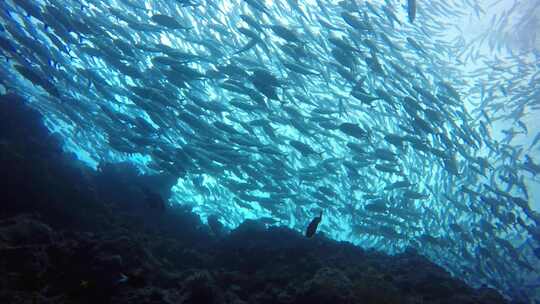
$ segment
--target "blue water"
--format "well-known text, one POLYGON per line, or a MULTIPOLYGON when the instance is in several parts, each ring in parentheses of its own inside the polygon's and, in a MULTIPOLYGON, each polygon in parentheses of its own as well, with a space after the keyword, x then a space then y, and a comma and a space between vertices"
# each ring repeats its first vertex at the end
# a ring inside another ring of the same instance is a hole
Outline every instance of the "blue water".
POLYGON ((534 50, 513 53, 498 62, 486 60, 484 70, 467 68, 468 61, 475 59, 460 41, 448 41, 447 16, 457 17, 475 6, 442 4, 437 1, 418 2, 415 18, 397 1, 376 1, 366 4, 325 1, 136 1, 2 1, 1 5, 1 90, 26 96, 32 106, 44 114, 48 127, 62 136, 66 149, 97 170, 100 163, 130 161, 142 172, 171 174, 179 178, 168 203, 190 205, 203 219, 215 215, 221 223, 233 229, 246 219, 262 219, 270 225, 283 225, 302 231, 322 209, 324 215, 318 231, 336 239, 350 241, 363 247, 394 253, 413 247, 470 284, 492 286, 510 296, 536 296, 537 287, 527 283, 538 280, 539 215, 529 208, 533 201, 527 185, 537 180, 538 145, 532 145, 537 129, 528 129, 522 118, 536 113, 540 79, 538 57, 534 50), (526 138, 527 145, 512 140, 513 133, 526 138))

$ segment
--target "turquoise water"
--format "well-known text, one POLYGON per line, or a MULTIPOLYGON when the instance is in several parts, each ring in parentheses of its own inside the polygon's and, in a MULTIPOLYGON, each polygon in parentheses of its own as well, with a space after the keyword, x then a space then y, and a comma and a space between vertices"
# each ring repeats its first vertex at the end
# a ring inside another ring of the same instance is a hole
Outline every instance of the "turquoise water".
MULTIPOLYGON (((412 246, 470 284, 492 286, 516 298, 522 293, 535 296, 538 265, 539 215, 532 210, 538 171, 538 125, 533 124, 540 94, 539 57, 535 47, 515 50, 494 33, 467 41, 451 22, 483 15, 474 3, 409 2, 405 5, 396 1, 353 2, 245 1, 8 1, 2 2, 1 53, 2 90, 23 95, 46 117, 48 126, 63 137, 66 149, 97 170, 102 162, 132 161, 142 172, 171 174, 179 178, 169 202, 188 205, 205 219, 212 214, 231 229, 249 218, 261 218, 270 225, 287 226, 302 231, 322 209, 324 216, 318 229, 330 237, 394 254, 412 246)), ((495 17, 491 29, 501 30, 504 15, 495 17)))

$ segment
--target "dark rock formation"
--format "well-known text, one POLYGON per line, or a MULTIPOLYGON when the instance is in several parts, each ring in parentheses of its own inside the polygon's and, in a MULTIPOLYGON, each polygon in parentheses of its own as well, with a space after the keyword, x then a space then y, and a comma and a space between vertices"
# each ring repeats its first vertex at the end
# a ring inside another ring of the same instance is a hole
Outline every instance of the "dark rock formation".
POLYGON ((190 210, 177 206, 154 207, 148 201, 151 192, 166 198, 174 179, 169 176, 143 176, 127 164, 103 164, 97 172, 80 165, 76 159, 62 151, 58 137, 46 130, 38 113, 29 109, 18 96, 0 96, 0 201, 0 303, 217 303, 378 303, 480 303, 493 304, 505 302, 498 293, 489 289, 474 290, 413 251, 393 256, 364 250, 347 243, 336 242, 319 235, 309 239, 287 228, 271 227, 257 221, 247 221, 227 235, 215 236, 190 210))

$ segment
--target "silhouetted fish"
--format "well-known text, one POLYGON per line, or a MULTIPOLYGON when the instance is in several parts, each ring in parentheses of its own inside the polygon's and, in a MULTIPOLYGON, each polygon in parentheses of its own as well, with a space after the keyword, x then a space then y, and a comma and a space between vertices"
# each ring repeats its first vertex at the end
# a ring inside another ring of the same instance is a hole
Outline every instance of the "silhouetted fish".
POLYGON ((322 219, 322 215, 323 211, 321 210, 319 216, 314 218, 310 223, 307 228, 305 234, 305 236, 309 238, 313 236, 314 235, 316 231, 318 226, 322 219))
POLYGON ((408 16, 409 22, 413 23, 416 15, 416 0, 408 0, 408 7, 407 5, 408 12, 408 16))

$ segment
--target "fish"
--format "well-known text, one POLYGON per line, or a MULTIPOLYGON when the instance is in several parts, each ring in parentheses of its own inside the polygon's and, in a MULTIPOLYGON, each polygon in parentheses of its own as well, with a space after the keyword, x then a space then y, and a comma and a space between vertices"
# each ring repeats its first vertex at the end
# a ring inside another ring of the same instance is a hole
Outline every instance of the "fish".
POLYGON ((353 123, 349 123, 345 122, 346 123, 341 123, 339 126, 339 130, 344 133, 350 136, 354 137, 358 139, 364 139, 368 137, 368 133, 357 124, 353 123))
POLYGON ((413 185, 407 180, 403 180, 401 181, 397 181, 384 187, 384 190, 388 190, 386 191, 402 188, 408 188, 413 185))
POLYGON ((540 173, 540 164, 535 163, 533 159, 528 155, 525 155, 525 160, 523 164, 523 168, 531 173, 535 176, 540 173))
MULTIPOLYGON (((45 1, 0 1, 0 89, 2 102, 15 94, 28 100, 27 105, 43 114, 45 122, 66 141, 65 148, 91 167, 100 162, 125 160, 135 164, 142 173, 169 173, 179 180, 168 197, 162 196, 166 213, 170 204, 188 204, 204 216, 219 214, 224 230, 237 226, 248 216, 291 227, 304 233, 312 208, 325 209, 328 236, 392 254, 410 246, 454 275, 468 271, 464 281, 473 286, 488 284, 510 297, 516 283, 527 280, 535 257, 531 250, 512 250, 519 242, 540 240, 531 192, 538 184, 538 130, 532 121, 540 107, 538 49, 532 28, 537 24, 537 2, 518 1, 504 11, 493 12, 502 2, 490 7, 478 1, 438 2, 405 1, 402 15, 393 1, 279 1, 243 0, 233 7, 222 1, 153 1, 150 8, 142 1, 92 1, 91 8, 78 1, 45 1), (477 28, 474 36, 463 24, 475 24, 478 15, 490 26, 477 28), (416 18, 418 8, 422 18, 416 18)), ((162 206, 141 190, 149 216, 160 214, 162 206)))
POLYGON ((538 132, 533 139, 531 143, 528 148, 528 150, 531 150, 534 146, 538 144, 539 141, 540 143, 540 132, 538 132))
POLYGON ((322 220, 323 211, 321 209, 319 216, 312 219, 305 231, 305 235, 308 239, 309 238, 313 237, 317 230, 318 226, 322 220))
POLYGON ((408 19, 410 23, 413 23, 415 19, 416 15, 416 0, 407 0, 407 7, 408 19))
POLYGON ((181 25, 175 18, 166 15, 160 14, 156 14, 151 16, 151 20, 155 22, 157 24, 164 27, 171 29, 178 29, 187 30, 192 28, 181 25))
POLYGON ((310 155, 319 155, 319 156, 324 152, 317 152, 310 146, 300 141, 294 140, 290 140, 289 143, 292 147, 299 151, 302 155, 302 156, 306 157, 310 155))

